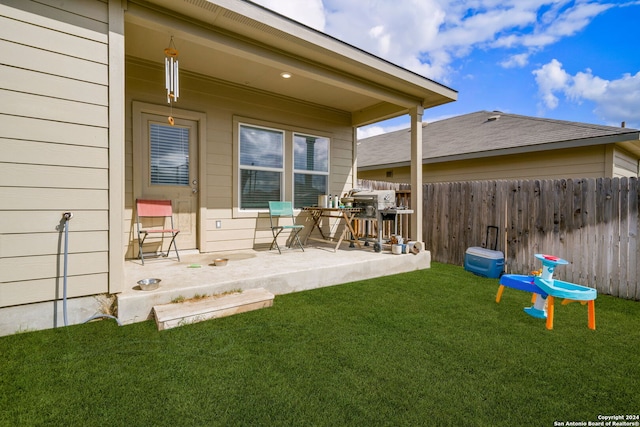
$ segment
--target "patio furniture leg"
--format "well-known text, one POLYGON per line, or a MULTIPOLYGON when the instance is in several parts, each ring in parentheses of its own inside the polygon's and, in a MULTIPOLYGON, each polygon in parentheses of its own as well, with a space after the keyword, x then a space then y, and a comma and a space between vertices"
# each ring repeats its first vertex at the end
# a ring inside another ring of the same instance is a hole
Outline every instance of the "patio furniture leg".
POLYGON ((293 245, 297 242, 298 245, 302 250, 304 253, 304 248, 301 241, 299 237, 299 235, 302 229, 298 229, 292 231, 294 234, 288 246, 291 249, 293 245))
POLYGON ((177 247, 175 240, 177 234, 175 234, 172 239, 167 250, 166 257, 168 257, 170 252, 171 245, 173 245, 178 261, 180 261, 179 253, 177 247))
POLYGON ((144 264, 143 245, 144 241, 146 238, 147 234, 145 232, 144 235, 141 240, 140 238, 140 234, 141 234, 140 232, 138 236, 139 250, 139 257, 141 260, 143 266, 144 264))
POLYGON ((319 231, 323 239, 327 240, 319 224, 320 221, 322 217, 322 211, 320 210, 311 210, 311 216, 313 221, 313 225, 310 228, 304 240, 304 245, 306 245, 308 241, 309 238, 313 232, 313 231, 316 227, 319 231))
POLYGON ((270 246, 270 251, 273 247, 274 245, 274 243, 279 252, 279 254, 281 254, 281 250, 277 242, 277 238, 279 235, 283 230, 281 227, 273 236, 273 240, 270 246))

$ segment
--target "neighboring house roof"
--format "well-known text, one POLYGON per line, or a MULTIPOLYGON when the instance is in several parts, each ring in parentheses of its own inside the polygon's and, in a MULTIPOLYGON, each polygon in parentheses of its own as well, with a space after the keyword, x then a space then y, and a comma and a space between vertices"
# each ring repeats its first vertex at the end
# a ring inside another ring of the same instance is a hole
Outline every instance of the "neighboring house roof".
MULTIPOLYGON (((427 124, 423 122, 423 163, 432 163, 556 149, 613 143, 617 143, 640 157, 640 131, 636 129, 606 126, 517 115, 498 112, 480 111, 427 124)), ((363 139, 358 142, 358 168, 364 170, 411 165, 410 130, 406 129, 363 139)))

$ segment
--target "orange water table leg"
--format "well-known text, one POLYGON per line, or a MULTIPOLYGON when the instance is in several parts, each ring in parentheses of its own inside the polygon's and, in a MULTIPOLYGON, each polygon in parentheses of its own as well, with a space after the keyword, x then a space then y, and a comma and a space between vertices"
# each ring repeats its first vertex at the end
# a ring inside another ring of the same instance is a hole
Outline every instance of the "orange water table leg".
POLYGON ((547 298, 547 310, 546 329, 548 330, 552 330, 553 328, 554 306, 554 297, 550 295, 547 298))
POLYGON ((574 302, 580 302, 581 305, 583 305, 587 304, 588 301, 580 300, 575 300, 564 298, 561 304, 563 305, 567 305, 574 302))
POLYGON ((595 300, 592 300, 588 301, 588 327, 593 330, 597 329, 596 328, 595 311, 595 300))
POLYGON ((496 303, 499 303, 501 299, 502 294, 504 290, 504 285, 500 285, 496 296, 496 303))

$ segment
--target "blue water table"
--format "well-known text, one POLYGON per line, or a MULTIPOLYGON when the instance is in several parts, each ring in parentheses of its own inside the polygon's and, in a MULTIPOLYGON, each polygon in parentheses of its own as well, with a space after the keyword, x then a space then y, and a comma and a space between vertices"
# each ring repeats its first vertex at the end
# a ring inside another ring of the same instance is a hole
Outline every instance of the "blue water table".
POLYGON ((534 274, 529 275, 507 274, 501 276, 495 302, 499 303, 505 287, 531 292, 533 305, 524 309, 527 314, 537 318, 546 319, 546 329, 553 329, 554 307, 555 298, 564 298, 562 304, 564 305, 577 300, 583 304, 588 304, 588 325, 589 329, 595 329, 595 300, 598 294, 595 289, 571 283, 553 279, 553 274, 557 265, 568 265, 568 261, 551 255, 535 254, 536 258, 542 261, 543 267, 539 276, 534 274))

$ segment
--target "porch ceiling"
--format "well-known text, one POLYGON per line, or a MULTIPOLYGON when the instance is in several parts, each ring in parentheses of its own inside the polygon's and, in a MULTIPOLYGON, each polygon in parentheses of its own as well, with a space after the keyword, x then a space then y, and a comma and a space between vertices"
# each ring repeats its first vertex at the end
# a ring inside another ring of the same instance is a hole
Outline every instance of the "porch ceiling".
POLYGON ((426 108, 453 101, 458 96, 455 91, 267 10, 249 2, 237 0, 219 0, 212 2, 201 0, 130 0, 125 15, 125 49, 128 56, 159 63, 164 61, 163 51, 172 35, 180 54, 180 62, 182 69, 231 83, 318 105, 350 114, 354 127, 404 114, 411 108, 420 105, 426 108), (294 76, 284 80, 280 74, 286 70, 294 76))

